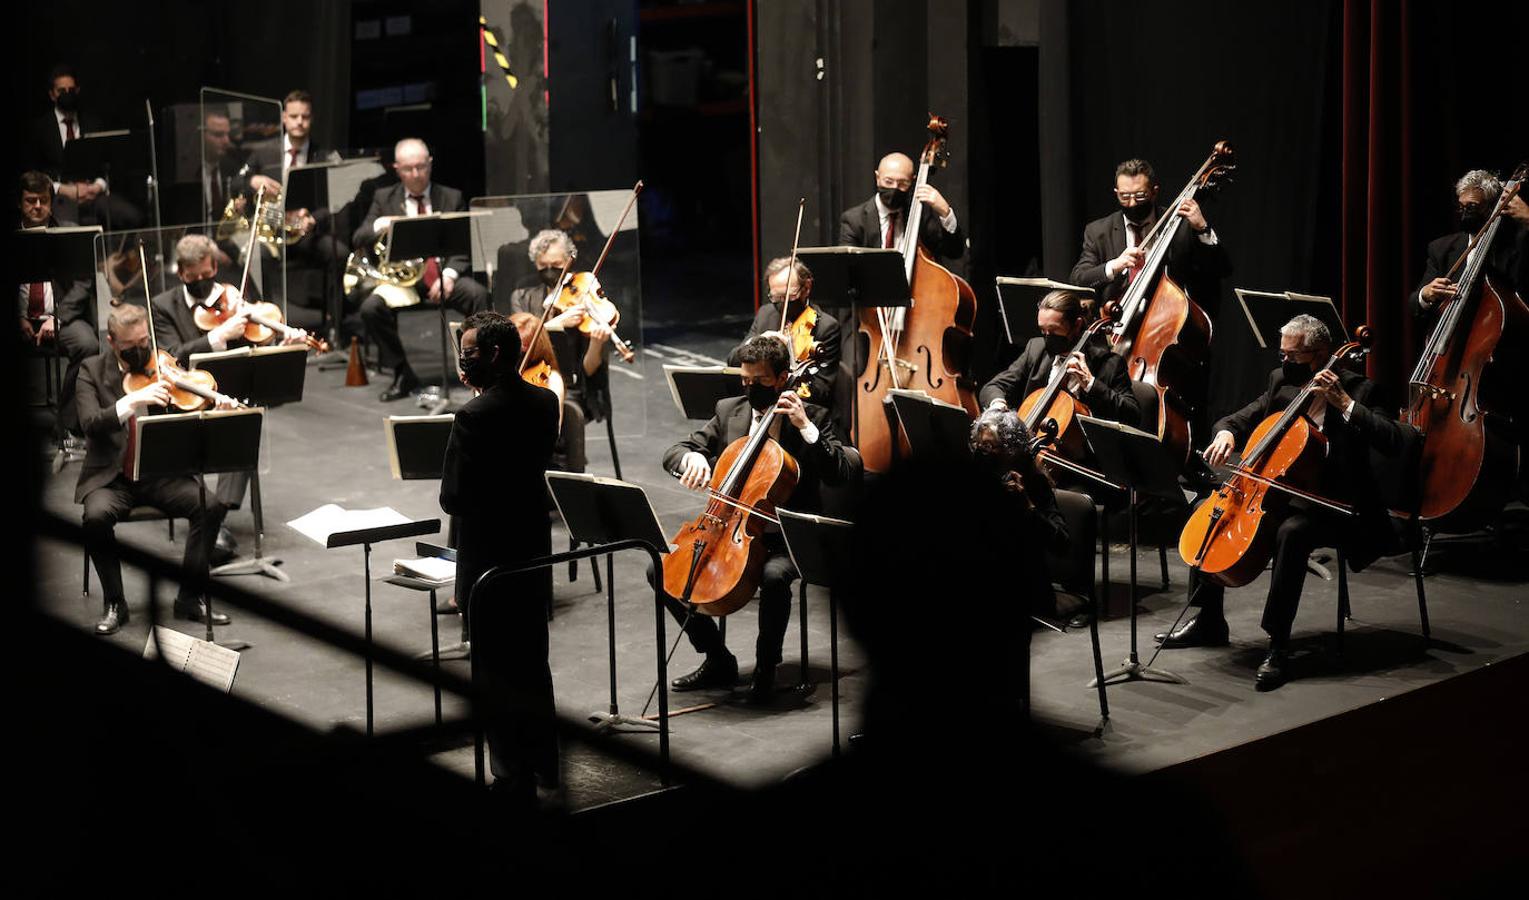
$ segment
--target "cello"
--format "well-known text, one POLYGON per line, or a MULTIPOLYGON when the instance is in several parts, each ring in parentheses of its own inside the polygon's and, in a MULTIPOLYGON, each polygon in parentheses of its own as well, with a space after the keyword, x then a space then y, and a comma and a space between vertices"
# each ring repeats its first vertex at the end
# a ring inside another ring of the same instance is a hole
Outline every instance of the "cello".
MULTIPOLYGON (((1032 433, 1040 433, 1042 424, 1049 421, 1055 428, 1055 450, 1075 460, 1083 458, 1084 445, 1080 427, 1075 427, 1075 416, 1080 415, 1088 416, 1092 414, 1088 406, 1064 388, 1069 376, 1064 365, 1058 367, 1046 386, 1031 392, 1022 403, 1018 411, 1019 417, 1032 433)), ((1074 354, 1082 352, 1092 337, 1111 320, 1107 315, 1102 315, 1084 329, 1079 339, 1062 359, 1066 360, 1074 354)))
MULTIPOLYGON (((907 442, 896 426, 888 391, 892 389, 916 390, 966 410, 974 419, 978 412, 974 387, 965 373, 970 352, 977 301, 970 284, 939 264, 918 239, 925 204, 916 200, 910 204, 904 234, 904 266, 910 290, 910 304, 906 310, 878 307, 860 310, 857 330, 866 363, 856 382, 855 444, 868 471, 880 472, 889 469, 895 457, 907 454, 907 442)), ((947 160, 948 122, 942 117, 931 114, 927 127, 929 138, 921 155, 914 195, 928 183, 930 168, 943 166, 947 160)))
POLYGON ((1110 336, 1113 351, 1126 358, 1129 377, 1152 387, 1158 395, 1156 433, 1174 459, 1187 463, 1191 442, 1187 398, 1203 392, 1201 369, 1208 358, 1212 327, 1208 315, 1165 270, 1168 252, 1184 219, 1175 211, 1202 190, 1213 188, 1228 180, 1235 167, 1232 149, 1226 141, 1220 141, 1177 197, 1140 242, 1146 248, 1146 258, 1119 302, 1119 315, 1110 336))
MULTIPOLYGON (((799 463, 769 435, 778 414, 772 406, 753 435, 736 439, 720 454, 708 489, 709 501, 700 515, 680 528, 673 539, 676 549, 664 557, 663 583, 665 591, 705 615, 725 616, 745 606, 758 588, 768 553, 761 538, 766 523, 779 524, 773 510, 792 495, 799 477, 799 463)), ((793 391, 802 380, 816 370, 820 354, 792 363, 782 393, 793 391)))
POLYGON ((1507 205, 1520 190, 1529 164, 1521 164, 1501 193, 1493 213, 1451 269, 1451 273, 1463 266, 1454 297, 1445 301, 1422 354, 1409 379, 1409 403, 1400 420, 1424 432, 1420 463, 1419 520, 1435 525, 1471 528, 1503 507, 1519 463, 1516 443, 1506 427, 1503 382, 1493 378, 1500 352, 1507 346, 1520 346, 1529 317, 1529 310, 1517 294, 1494 285, 1483 269, 1507 205))
MULTIPOLYGON (((1352 516, 1350 506, 1312 493, 1326 455, 1327 438, 1306 415, 1313 399, 1312 380, 1308 381, 1281 414, 1269 416, 1255 428, 1240 461, 1234 465, 1230 476, 1190 514, 1179 539, 1179 551, 1184 561, 1210 582, 1229 587, 1243 586, 1261 574, 1273 556, 1276 525, 1265 524, 1265 515, 1286 505, 1292 496, 1352 516)), ((1363 325, 1355 330, 1356 340, 1342 345, 1333 353, 1321 371, 1327 371, 1344 362, 1357 362, 1367 355, 1372 331, 1363 325)))

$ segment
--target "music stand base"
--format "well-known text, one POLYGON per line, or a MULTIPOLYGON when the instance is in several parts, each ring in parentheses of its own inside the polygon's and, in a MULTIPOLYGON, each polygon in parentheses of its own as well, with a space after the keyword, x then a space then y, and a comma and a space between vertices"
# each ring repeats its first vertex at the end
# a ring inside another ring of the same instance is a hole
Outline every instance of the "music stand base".
POLYGON ((592 713, 587 717, 589 721, 595 724, 595 731, 603 733, 616 732, 626 729, 631 731, 652 732, 657 732, 660 727, 659 721, 636 717, 629 717, 618 713, 597 711, 592 713))
MULTIPOLYGON (((1187 679, 1165 670, 1151 667, 1141 663, 1138 659, 1126 658, 1119 667, 1105 672, 1103 680, 1106 685, 1119 682, 1140 681, 1180 684, 1188 684, 1187 679)), ((1088 688, 1098 688, 1098 678, 1089 681, 1088 688)))
POLYGON ((255 557, 249 559, 237 560, 221 565, 210 570, 211 576, 263 575, 282 582, 290 582, 290 578, 284 571, 279 568, 280 560, 255 557))

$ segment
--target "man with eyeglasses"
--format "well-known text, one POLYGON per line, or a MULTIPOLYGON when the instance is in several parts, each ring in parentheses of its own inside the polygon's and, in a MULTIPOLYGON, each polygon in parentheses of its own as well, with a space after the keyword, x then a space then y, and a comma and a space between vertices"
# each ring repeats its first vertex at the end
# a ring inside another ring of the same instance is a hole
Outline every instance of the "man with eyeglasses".
MULTIPOLYGON (((1084 230, 1082 252, 1068 279, 1074 284, 1094 289, 1100 302, 1107 303, 1121 296, 1145 263, 1146 250, 1141 246, 1146 236, 1167 211, 1156 203, 1160 188, 1151 165, 1143 159, 1129 159, 1117 165, 1114 192, 1118 208, 1110 214, 1087 224, 1084 230)), ((1167 268, 1174 280, 1212 317, 1219 304, 1219 279, 1230 273, 1230 263, 1224 249, 1196 200, 1190 197, 1171 213, 1182 217, 1189 228, 1180 228, 1167 252, 1167 268)))
MULTIPOLYGON (((1441 305, 1456 294, 1456 279, 1461 271, 1451 269, 1495 208, 1503 189, 1501 181, 1488 171, 1478 169, 1467 172, 1455 185, 1456 207, 1460 230, 1429 242, 1424 272, 1418 287, 1409 297, 1409 305, 1414 314, 1430 327, 1441 305)), ((1486 273, 1498 290, 1522 291, 1529 286, 1529 205, 1520 193, 1510 201, 1505 211, 1505 220, 1491 246, 1487 248, 1486 273)))
POLYGON ((798 260, 791 269, 793 261, 788 256, 770 260, 764 271, 769 303, 761 306, 743 341, 729 353, 728 366, 739 366, 740 354, 746 344, 760 334, 768 334, 783 339, 794 358, 800 358, 802 348, 793 344, 793 324, 809 309, 814 317, 809 337, 812 344, 821 354, 821 362, 816 373, 805 379, 803 398, 827 406, 834 404, 834 390, 841 352, 841 333, 838 321, 810 300, 813 276, 807 266, 798 260), (782 305, 786 305, 785 326, 788 334, 782 335, 782 305))
MULTIPOLYGON (((466 211, 467 207, 461 191, 431 181, 432 158, 428 146, 418 138, 406 138, 396 143, 393 166, 400 183, 375 193, 369 212, 352 237, 352 247, 368 248, 400 218, 437 213, 466 211)), ((387 403, 409 396, 420 384, 407 359, 399 334, 397 312, 375 291, 361 300, 359 310, 368 338, 378 346, 380 364, 395 371, 392 383, 380 394, 380 400, 387 403)), ((434 256, 425 261, 424 273, 416 288, 430 304, 444 304, 467 315, 489 308, 487 289, 464 275, 470 268, 470 258, 463 253, 443 260, 434 256)))
POLYGON ((925 204, 928 213, 922 217, 919 239, 934 256, 957 260, 964 253, 966 238, 949 203, 937 189, 928 183, 914 190, 916 170, 912 159, 901 153, 895 152, 882 157, 874 173, 876 194, 865 202, 844 212, 841 217, 838 244, 850 246, 905 249, 907 221, 914 201, 925 204))
MULTIPOLYGON (((1406 428, 1392 419, 1371 381, 1352 369, 1325 368, 1333 349, 1332 335, 1322 321, 1305 314, 1296 316, 1280 329, 1281 368, 1272 371, 1264 394, 1214 424, 1215 437, 1202 455, 1211 467, 1225 466, 1267 417, 1283 413, 1309 383, 1313 392, 1303 413, 1312 429, 1326 437, 1325 454, 1314 493, 1351 506, 1356 514, 1349 517, 1294 496, 1267 514, 1263 527, 1273 532, 1274 544, 1270 581, 1261 626, 1269 637, 1269 649, 1254 678, 1258 691, 1275 689, 1287 680, 1287 649, 1306 574, 1309 554, 1318 547, 1342 547, 1348 566, 1357 572, 1391 549, 1395 539, 1370 453, 1396 457, 1406 442, 1406 428)), ((1227 646, 1230 632, 1223 611, 1224 588, 1199 578, 1191 597, 1199 612, 1176 631, 1156 636, 1166 649, 1199 646, 1227 646)))

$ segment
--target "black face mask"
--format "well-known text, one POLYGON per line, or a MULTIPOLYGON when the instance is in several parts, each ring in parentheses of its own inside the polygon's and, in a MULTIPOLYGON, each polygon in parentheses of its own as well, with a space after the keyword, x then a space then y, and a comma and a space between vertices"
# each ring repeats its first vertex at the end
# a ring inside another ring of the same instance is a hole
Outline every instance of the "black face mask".
POLYGON ((897 211, 904 210, 909 207, 911 199, 911 192, 907 189, 884 187, 878 187, 877 193, 883 205, 890 210, 897 211))
POLYGON ((551 267, 538 270, 538 276, 540 280, 546 287, 550 288, 558 285, 562 271, 561 267, 551 267))
POLYGON ((1074 342, 1066 335, 1045 334, 1043 338, 1045 350, 1053 357, 1064 356, 1071 348, 1074 342))
POLYGON ((1138 203, 1130 207, 1122 207, 1122 211, 1125 218, 1134 224, 1142 224, 1152 215, 1153 207, 1150 203, 1138 203))
POLYGON ((492 360, 484 356, 481 350, 471 358, 459 357, 458 366, 468 385, 475 388, 485 389, 493 385, 496 379, 495 370, 492 360))
POLYGON ((780 395, 780 391, 776 388, 764 385, 756 382, 748 387, 746 395, 750 405, 756 412, 765 412, 775 405, 780 395))
POLYGON ((150 355, 150 347, 134 345, 122 349, 119 354, 121 360, 130 372, 144 372, 147 368, 150 355))
POLYGON ((1486 223, 1487 215, 1484 210, 1473 210, 1473 211, 1460 214, 1460 222, 1462 230, 1470 233, 1474 233, 1480 230, 1486 223))
POLYGON ((999 448, 988 449, 978 444, 971 449, 973 460, 978 468, 996 478, 1001 477, 1013 468, 1006 454, 999 448))
POLYGON ((1303 385, 1314 377, 1314 372, 1308 363, 1292 361, 1284 361, 1281 366, 1285 383, 1303 385))
POLYGON ((77 111, 78 107, 78 90, 67 90, 59 93, 55 102, 58 109, 63 112, 70 113, 77 111))
POLYGON ((195 299, 199 301, 204 301, 211 295, 213 288, 214 282, 212 278, 205 278, 192 282, 186 283, 186 288, 189 294, 195 299))

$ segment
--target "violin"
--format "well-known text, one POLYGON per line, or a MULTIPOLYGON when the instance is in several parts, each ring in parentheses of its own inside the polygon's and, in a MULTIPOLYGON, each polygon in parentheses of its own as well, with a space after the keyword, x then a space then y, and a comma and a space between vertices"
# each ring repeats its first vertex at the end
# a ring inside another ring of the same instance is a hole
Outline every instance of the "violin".
POLYGON ((598 324, 611 329, 611 341, 623 361, 629 363, 633 362, 635 354, 631 346, 617 335, 614 330, 620 319, 620 313, 615 305, 605 294, 595 274, 591 271, 577 273, 565 278, 561 289, 552 301, 552 306, 559 314, 578 309, 584 313, 577 330, 587 335, 593 332, 598 324))
POLYGON ((1485 263, 1505 211, 1529 174, 1529 164, 1521 164, 1503 189, 1493 213, 1452 267, 1451 275, 1463 265, 1454 296, 1444 302, 1427 343, 1409 379, 1409 402, 1400 419, 1424 433, 1420 462, 1419 519, 1434 526, 1447 525, 1450 530, 1470 531, 1498 512, 1512 492, 1519 456, 1509 416, 1516 398, 1510 393, 1519 387, 1510 378, 1493 377, 1503 364, 1502 348, 1520 345, 1529 323, 1529 308, 1517 295, 1485 276, 1485 263))
MULTIPOLYGON (((1273 555, 1276 527, 1265 523, 1266 514, 1285 507, 1293 496, 1338 512, 1353 515, 1352 507, 1311 492, 1326 458, 1326 438, 1307 416, 1313 397, 1314 379, 1307 383, 1282 413, 1267 417, 1251 434, 1247 449, 1226 480, 1192 512, 1179 538, 1179 551, 1186 564, 1199 570, 1208 581, 1228 587, 1243 586, 1261 574, 1273 555)), ((1342 362, 1358 362, 1367 354, 1372 332, 1365 325, 1355 330, 1356 340, 1342 345, 1334 352, 1321 371, 1329 371, 1342 362)))
MULTIPOLYGON (((766 523, 780 524, 774 513, 776 506, 789 498, 799 479, 799 463, 769 435, 778 412, 772 406, 753 435, 735 440, 723 451, 711 476, 708 503, 700 515, 680 528, 673 541, 678 548, 664 558, 664 588, 669 595, 694 606, 696 613, 723 617, 745 606, 758 589, 768 551, 760 539, 766 523)), ((818 367, 820 353, 792 364, 783 391, 792 390, 818 367)))
POLYGON ((212 331, 234 316, 243 315, 247 321, 243 335, 246 341, 255 345, 267 345, 279 336, 284 340, 295 335, 301 335, 304 342, 308 347, 321 353, 328 353, 330 348, 327 342, 298 329, 287 326, 281 309, 277 304, 269 302, 239 302, 236 308, 231 302, 232 285, 224 284, 225 291, 211 307, 198 305, 193 313, 196 325, 204 331, 212 331))
POLYGON ((181 368, 168 351, 160 349, 142 371, 130 371, 123 378, 124 391, 128 393, 147 387, 156 382, 164 382, 170 390, 172 408, 182 412, 195 412, 212 405, 248 406, 246 404, 218 392, 216 380, 211 373, 203 370, 189 370, 181 368))

